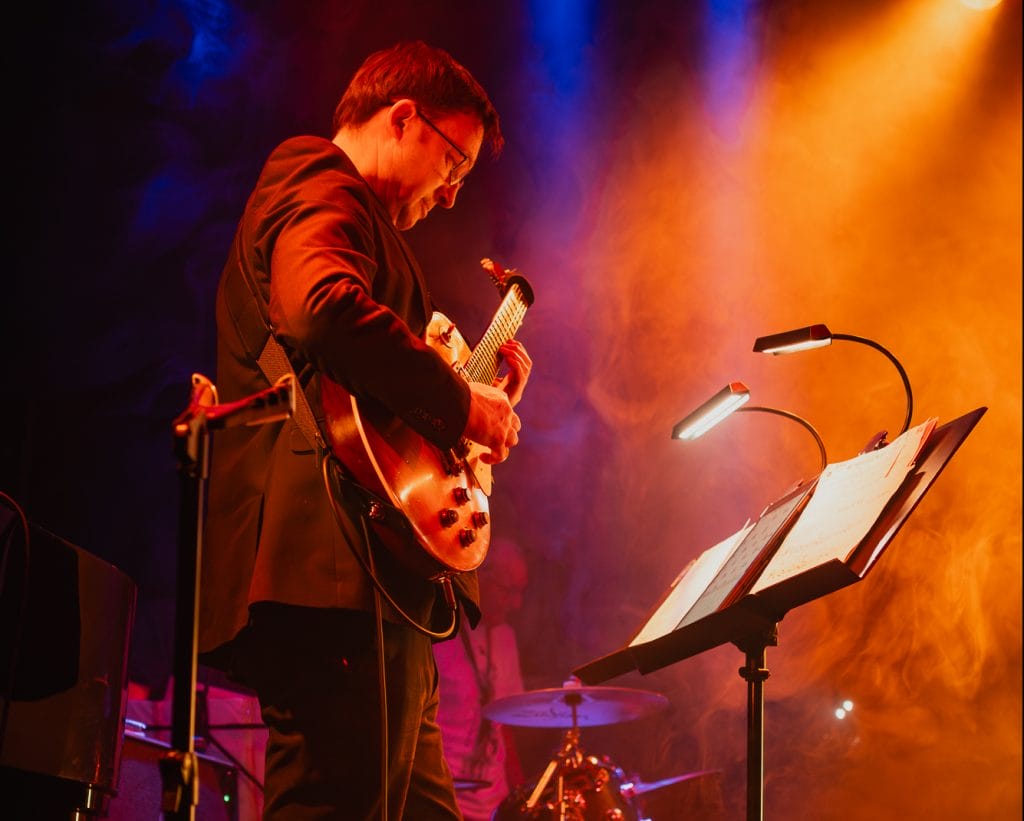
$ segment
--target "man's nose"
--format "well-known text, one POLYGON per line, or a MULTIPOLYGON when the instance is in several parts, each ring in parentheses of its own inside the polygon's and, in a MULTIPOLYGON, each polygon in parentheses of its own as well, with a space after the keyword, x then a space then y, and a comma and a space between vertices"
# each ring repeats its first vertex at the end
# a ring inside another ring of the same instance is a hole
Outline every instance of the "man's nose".
POLYGON ((456 197, 461 186, 455 184, 454 186, 443 183, 439 189, 435 199, 443 208, 448 209, 452 208, 455 203, 456 197))

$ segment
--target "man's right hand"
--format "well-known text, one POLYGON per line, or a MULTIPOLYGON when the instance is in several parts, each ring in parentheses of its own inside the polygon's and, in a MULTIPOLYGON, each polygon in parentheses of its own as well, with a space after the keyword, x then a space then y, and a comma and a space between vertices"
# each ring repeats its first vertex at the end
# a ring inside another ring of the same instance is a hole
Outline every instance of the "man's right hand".
POLYGON ((489 448, 490 453, 480 454, 480 461, 489 464, 498 464, 508 457, 510 449, 518 443, 518 435, 521 425, 520 419, 513 409, 508 395, 502 389, 480 383, 470 382, 471 398, 468 420, 463 435, 467 439, 489 448))

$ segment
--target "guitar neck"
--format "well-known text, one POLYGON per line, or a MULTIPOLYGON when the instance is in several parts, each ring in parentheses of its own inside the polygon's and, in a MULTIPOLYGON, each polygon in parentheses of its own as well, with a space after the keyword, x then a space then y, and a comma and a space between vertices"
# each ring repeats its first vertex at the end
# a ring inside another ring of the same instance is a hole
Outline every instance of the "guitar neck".
POLYGON ((498 350, 502 344, 511 339, 522 324, 528 305, 527 298, 518 282, 512 282, 509 287, 492 321, 463 368, 463 373, 470 381, 491 384, 496 376, 499 363, 498 350))

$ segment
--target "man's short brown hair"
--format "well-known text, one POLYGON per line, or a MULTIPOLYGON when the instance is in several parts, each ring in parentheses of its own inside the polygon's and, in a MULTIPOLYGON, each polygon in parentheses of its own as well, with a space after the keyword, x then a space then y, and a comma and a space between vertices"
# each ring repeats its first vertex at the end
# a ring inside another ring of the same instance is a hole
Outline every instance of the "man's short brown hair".
POLYGON ((484 128, 484 142, 496 157, 505 142, 500 130, 498 115, 485 91, 470 73, 447 52, 420 41, 407 41, 371 54, 356 72, 335 109, 333 124, 335 133, 345 125, 358 126, 370 119, 377 111, 401 98, 408 98, 418 102, 428 113, 439 114, 469 113, 478 116, 484 128))

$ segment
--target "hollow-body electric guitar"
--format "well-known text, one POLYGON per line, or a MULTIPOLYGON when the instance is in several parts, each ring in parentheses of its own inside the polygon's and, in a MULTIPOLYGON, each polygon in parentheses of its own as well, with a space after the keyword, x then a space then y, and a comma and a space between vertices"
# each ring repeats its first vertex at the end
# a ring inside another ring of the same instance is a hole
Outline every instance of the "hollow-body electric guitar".
MULTIPOLYGON (((439 449, 397 418, 362 404, 338 384, 325 377, 321 378, 321 396, 331 450, 359 484, 403 512, 417 543, 413 546, 378 519, 374 528, 385 544, 411 570, 428 578, 473 570, 483 562, 490 544, 489 497, 492 486, 491 466, 479 459, 488 449, 464 439, 454 450, 439 449)), ((468 381, 492 384, 499 366, 498 348, 516 334, 533 299, 533 290, 525 278, 512 271, 504 273, 488 260, 482 261, 503 296, 499 308, 475 349, 471 349, 453 323, 445 315, 435 311, 426 331, 426 342, 468 381)))

